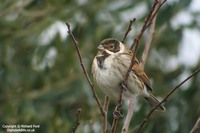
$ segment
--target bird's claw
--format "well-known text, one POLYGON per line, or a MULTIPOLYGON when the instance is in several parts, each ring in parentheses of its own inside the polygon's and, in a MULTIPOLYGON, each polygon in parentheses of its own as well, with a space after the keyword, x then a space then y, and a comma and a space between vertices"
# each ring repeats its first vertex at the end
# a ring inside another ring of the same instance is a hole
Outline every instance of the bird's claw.
POLYGON ((124 116, 116 107, 113 113, 113 117, 116 119, 122 118, 124 116))
POLYGON ((122 80, 121 85, 124 91, 127 91, 127 84, 124 80, 123 82, 122 80))

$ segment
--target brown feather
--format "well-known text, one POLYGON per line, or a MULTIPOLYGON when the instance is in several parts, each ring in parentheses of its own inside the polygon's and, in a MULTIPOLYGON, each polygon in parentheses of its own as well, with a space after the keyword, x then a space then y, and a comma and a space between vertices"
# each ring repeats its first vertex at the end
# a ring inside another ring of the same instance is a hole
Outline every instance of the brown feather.
POLYGON ((138 60, 136 59, 135 58, 135 63, 133 65, 133 70, 138 77, 142 80, 150 91, 152 91, 152 89, 150 85, 150 80, 149 79, 141 67, 138 60))
MULTIPOLYGON (((148 77, 145 73, 141 66, 140 65, 138 59, 136 58, 134 63, 132 69, 135 73, 144 83, 147 87, 149 91, 152 91, 151 84, 150 86, 150 81, 148 77)), ((130 56, 131 59, 133 55, 133 54, 131 50, 126 47, 124 48, 127 50, 124 50, 129 52, 125 53, 122 54, 126 54, 130 56)))

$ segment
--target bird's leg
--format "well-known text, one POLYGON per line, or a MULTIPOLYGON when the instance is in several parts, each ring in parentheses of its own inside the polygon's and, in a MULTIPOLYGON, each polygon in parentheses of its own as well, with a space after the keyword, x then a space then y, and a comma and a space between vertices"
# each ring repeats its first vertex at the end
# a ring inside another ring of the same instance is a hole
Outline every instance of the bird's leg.
POLYGON ((115 109, 114 108, 113 117, 116 119, 123 117, 123 115, 120 111, 122 106, 122 101, 123 91, 126 91, 127 86, 126 88, 127 85, 125 81, 122 81, 120 84, 121 87, 120 88, 119 98, 118 103, 115 109))
POLYGON ((118 111, 118 106, 114 109, 113 116, 116 120, 117 119, 122 118, 124 116, 120 111, 119 109, 118 111))

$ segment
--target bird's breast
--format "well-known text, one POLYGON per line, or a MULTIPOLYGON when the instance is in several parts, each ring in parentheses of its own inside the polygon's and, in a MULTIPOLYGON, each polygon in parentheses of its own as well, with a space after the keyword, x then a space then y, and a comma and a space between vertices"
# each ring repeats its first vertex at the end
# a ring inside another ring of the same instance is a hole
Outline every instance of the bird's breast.
MULTIPOLYGON (((118 98, 119 96, 120 83, 124 80, 125 75, 130 64, 130 59, 123 55, 118 57, 111 55, 106 58, 101 56, 97 57, 95 57, 93 64, 93 76, 99 88, 107 95, 111 97, 118 98)), ((135 94, 138 94, 140 90, 139 88, 140 88, 138 83, 132 80, 137 78, 133 72, 131 72, 128 81, 128 90, 124 92, 124 97, 132 97, 134 93, 135 94)))

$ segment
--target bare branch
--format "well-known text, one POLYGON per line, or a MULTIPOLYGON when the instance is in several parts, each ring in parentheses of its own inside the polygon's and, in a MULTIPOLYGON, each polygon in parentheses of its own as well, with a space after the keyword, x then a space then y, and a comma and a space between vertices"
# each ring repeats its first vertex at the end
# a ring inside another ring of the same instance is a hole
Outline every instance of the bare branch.
POLYGON ((191 133, 195 133, 199 128, 200 130, 200 117, 199 117, 195 124, 190 132, 191 133))
POLYGON ((144 69, 145 64, 148 54, 151 44, 153 39, 155 26, 157 15, 157 13, 156 12, 159 7, 160 7, 161 1, 158 1, 158 3, 155 7, 155 11, 154 9, 153 14, 155 14, 154 18, 152 15, 151 17, 153 18, 152 23, 149 24, 151 24, 149 30, 149 31, 145 45, 142 56, 140 63, 141 67, 144 69))
POLYGON ((135 103, 135 99, 130 99, 128 106, 128 110, 126 118, 123 126, 122 131, 121 133, 127 133, 128 131, 129 126, 133 113, 133 111, 135 103))
POLYGON ((200 71, 200 68, 198 69, 188 77, 179 84, 176 86, 175 87, 175 88, 170 91, 160 103, 156 106, 152 108, 152 109, 148 114, 140 125, 136 132, 136 133, 140 133, 142 129, 151 116, 155 111, 156 108, 168 100, 168 99, 176 90, 180 88, 181 84, 182 85, 191 78, 195 75, 200 71))
POLYGON ((149 21, 145 28, 145 29, 149 27, 150 26, 152 21, 157 14, 157 13, 161 7, 167 0, 163 0, 163 2, 160 1, 162 0, 154 0, 156 1, 161 4, 160 5, 157 9, 158 10, 154 10, 156 11, 152 14, 152 16, 149 21))
POLYGON ((95 99, 102 115, 104 116, 104 112, 102 106, 98 97, 94 89, 94 86, 90 79, 83 63, 82 59, 78 45, 78 42, 75 38, 72 32, 71 31, 70 26, 67 22, 66 24, 68 29, 68 32, 72 38, 73 41, 78 55, 81 67, 82 67, 84 74, 89 84, 93 94, 93 96, 95 99))
POLYGON ((103 108, 104 112, 103 123, 103 133, 107 133, 108 132, 107 125, 107 115, 109 104, 110 99, 109 98, 108 96, 105 96, 104 100, 104 104, 103 108))
POLYGON ((156 11, 155 8, 158 3, 158 0, 155 0, 153 5, 151 9, 149 14, 145 20, 142 28, 140 32, 134 40, 134 41, 131 46, 130 49, 132 50, 135 45, 137 44, 137 46, 142 36, 145 31, 150 25, 151 24, 153 19, 156 15, 160 8, 167 0, 165 0, 161 3, 157 9, 156 11), (154 11, 154 15, 153 13, 154 11))
POLYGON ((73 127, 72 132, 75 133, 77 129, 80 124, 80 119, 81 109, 79 109, 81 108, 77 109, 76 117, 77 115, 77 117, 75 126, 73 127))
POLYGON ((136 18, 135 18, 131 20, 130 21, 130 22, 127 30, 123 38, 122 43, 124 43, 127 36, 132 29, 132 24, 135 22, 136 18))
POLYGON ((143 34, 146 29, 146 28, 151 16, 152 16, 152 12, 153 12, 157 3, 157 1, 155 0, 154 5, 153 5, 149 14, 145 20, 142 28, 140 32, 134 40, 134 41, 131 46, 130 49, 132 50, 135 45, 138 44, 138 43, 140 40, 143 34))

